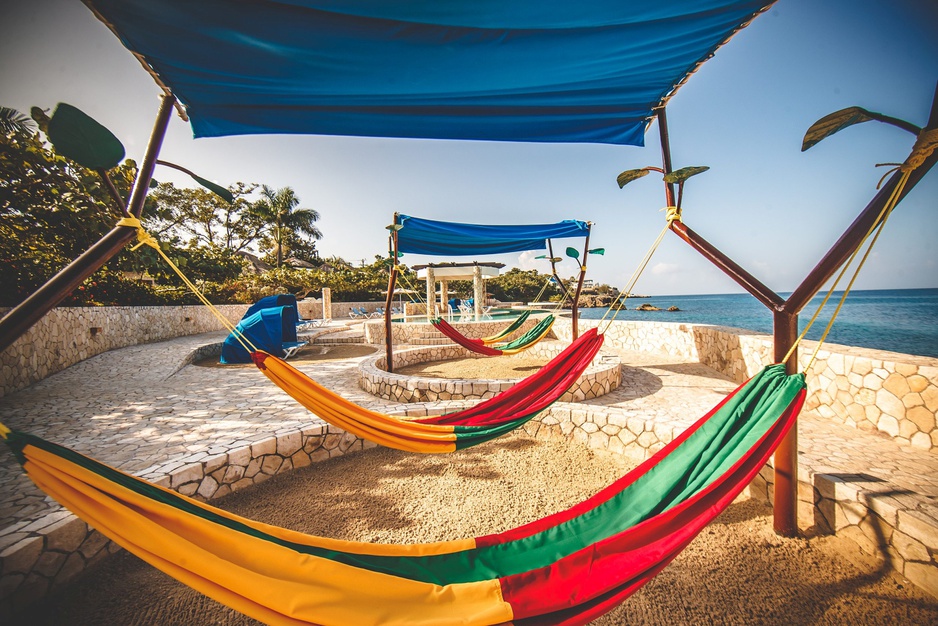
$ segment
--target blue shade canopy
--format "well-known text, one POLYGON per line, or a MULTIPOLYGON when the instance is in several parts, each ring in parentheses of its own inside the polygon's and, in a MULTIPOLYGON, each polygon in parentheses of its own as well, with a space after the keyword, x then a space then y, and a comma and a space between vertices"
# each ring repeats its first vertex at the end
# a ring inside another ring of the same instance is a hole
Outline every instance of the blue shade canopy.
POLYGON ((714 0, 413 0, 397 2, 386 0, 83 0, 121 39, 186 107, 196 137, 265 133, 284 133, 551 142, 577 142, 643 145, 644 131, 658 106, 662 106, 684 80, 725 41, 773 2, 714 0))
POLYGON ((545 249, 547 239, 585 237, 590 230, 586 222, 575 220, 567 220, 553 224, 515 225, 481 225, 438 221, 399 215, 396 222, 402 226, 397 232, 399 251, 407 253, 454 256, 495 254, 521 251, 545 249))
MULTIPOLYGON (((281 306, 270 308, 264 308, 242 319, 235 328, 256 348, 277 356, 283 355, 283 342, 297 342, 296 326, 297 320, 296 309, 290 306, 281 306)), ((233 333, 227 337, 222 346, 221 364, 251 363, 250 354, 233 333)))

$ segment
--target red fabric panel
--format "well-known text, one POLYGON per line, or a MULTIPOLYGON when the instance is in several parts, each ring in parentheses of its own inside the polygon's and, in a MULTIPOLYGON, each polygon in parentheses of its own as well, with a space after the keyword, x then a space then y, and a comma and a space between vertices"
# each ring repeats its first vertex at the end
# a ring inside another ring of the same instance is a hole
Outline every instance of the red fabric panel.
POLYGON ((516 419, 521 416, 535 414, 545 409, 562 396, 575 382, 592 361, 602 345, 604 337, 591 328, 534 374, 520 381, 510 388, 491 398, 459 412, 417 420, 423 423, 460 426, 494 425, 516 419))
POLYGON ((743 383, 721 401, 706 414, 662 449, 621 478, 593 496, 568 509, 501 533, 483 536, 476 539, 477 548, 510 542, 530 536, 556 526, 585 513, 602 504, 622 491, 650 470, 662 459, 668 456, 706 422, 747 383, 743 383))
POLYGON ((516 620, 543 615, 542 620, 530 624, 581 624, 598 615, 596 611, 612 609, 612 597, 622 600, 648 580, 679 553, 706 525, 728 506, 761 469, 795 421, 805 396, 804 390, 753 449, 719 479, 684 502, 631 528, 562 559, 547 567, 500 579, 504 599, 510 603, 516 620), (551 613, 557 613, 558 622, 550 618, 551 613))
POLYGON ((502 351, 485 345, 481 339, 473 339, 465 336, 442 318, 433 322, 433 326, 453 341, 469 350, 485 356, 497 356, 502 354, 502 351))

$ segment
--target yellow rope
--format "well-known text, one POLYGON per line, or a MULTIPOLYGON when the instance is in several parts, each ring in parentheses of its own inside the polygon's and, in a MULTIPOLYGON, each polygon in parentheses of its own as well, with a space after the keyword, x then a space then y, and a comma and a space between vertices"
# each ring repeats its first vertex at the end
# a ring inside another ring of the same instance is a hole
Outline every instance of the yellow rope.
POLYGON ((817 345, 804 369, 808 371, 813 364, 841 309, 872 249, 885 226, 886 221, 897 204, 912 170, 903 170, 903 174, 884 206, 879 215, 845 264, 815 312, 811 319, 797 338, 781 362, 787 362, 814 323, 834 292, 841 279, 844 277, 865 243, 875 231, 874 235, 854 272, 820 338, 817 345))
POLYGON ((140 220, 134 217, 125 217, 117 222, 118 226, 132 227, 136 229, 138 243, 130 249, 134 251, 144 245, 150 246, 160 255, 169 266, 182 280, 185 284, 222 324, 239 342, 248 352, 256 352, 257 349, 244 334, 237 329, 198 289, 165 253, 160 246, 159 242, 151 235, 145 231, 140 220))
POLYGON ((625 288, 622 292, 625 295, 615 299, 599 322, 598 327, 612 312, 612 315, 602 330, 597 329, 600 334, 604 334, 615 320, 616 317, 625 305, 626 301, 630 295, 638 279, 646 268, 652 257, 662 241, 666 233, 670 228, 672 222, 681 220, 681 210, 677 207, 672 206, 663 208, 666 213, 666 223, 665 225, 631 276, 625 288))

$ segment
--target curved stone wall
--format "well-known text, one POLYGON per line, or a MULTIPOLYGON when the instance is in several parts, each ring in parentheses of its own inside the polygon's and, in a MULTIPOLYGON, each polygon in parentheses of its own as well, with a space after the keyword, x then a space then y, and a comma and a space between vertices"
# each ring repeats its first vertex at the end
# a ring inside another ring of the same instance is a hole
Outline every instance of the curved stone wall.
MULTIPOLYGON (((364 390, 380 398, 407 403, 475 399, 486 399, 515 385, 518 379, 450 379, 402 375, 387 372, 387 358, 383 355, 364 360, 359 367, 359 386, 364 390)), ((575 402, 602 396, 617 388, 622 380, 618 356, 603 355, 582 374, 574 385, 559 400, 563 402, 575 402)), ((456 345, 416 348, 397 351, 393 355, 395 368, 422 363, 459 358, 476 357, 473 353, 456 345)), ((567 344, 554 341, 540 341, 522 354, 548 360, 560 353, 567 344)))
MULTIPOLYGON (((805 371, 809 394, 804 407, 832 420, 866 431, 876 431, 901 443, 938 452, 938 359, 826 343, 811 367, 805 370, 817 344, 806 340, 799 351, 800 366, 805 371)), ((772 338, 768 335, 725 327, 676 323, 616 321, 606 331, 606 345, 629 350, 654 353, 702 363, 742 383, 773 360, 772 338)), ((559 318, 552 330, 559 338, 569 338, 571 334, 571 319, 559 318)), ((596 320, 580 320, 580 329, 596 327, 596 320)))

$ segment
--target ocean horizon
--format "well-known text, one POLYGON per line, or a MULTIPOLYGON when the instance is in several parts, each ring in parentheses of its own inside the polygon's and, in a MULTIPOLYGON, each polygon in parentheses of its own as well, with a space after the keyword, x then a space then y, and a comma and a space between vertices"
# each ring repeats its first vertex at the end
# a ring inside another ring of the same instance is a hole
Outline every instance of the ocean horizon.
MULTIPOLYGON (((854 290, 850 292, 827 338, 826 343, 869 348, 920 356, 938 358, 938 288, 918 289, 854 290)), ((615 315, 617 320, 670 322, 718 325, 772 334, 772 313, 748 293, 728 294, 666 295, 631 298, 626 301, 627 308, 615 315), (658 307, 661 311, 639 311, 635 308, 646 303, 658 307), (666 311, 671 306, 679 307, 680 311, 666 311)), ((806 339, 819 340, 843 292, 835 292, 808 333, 806 339)), ((803 329, 814 314, 826 292, 822 292, 809 302, 799 316, 799 330, 803 329)), ((606 314, 607 308, 581 309, 581 319, 600 319, 606 314)), ((783 298, 790 294, 782 293, 783 298)))

